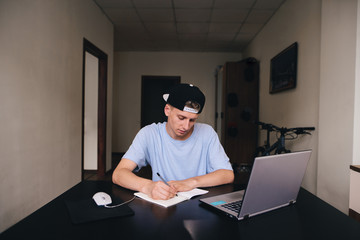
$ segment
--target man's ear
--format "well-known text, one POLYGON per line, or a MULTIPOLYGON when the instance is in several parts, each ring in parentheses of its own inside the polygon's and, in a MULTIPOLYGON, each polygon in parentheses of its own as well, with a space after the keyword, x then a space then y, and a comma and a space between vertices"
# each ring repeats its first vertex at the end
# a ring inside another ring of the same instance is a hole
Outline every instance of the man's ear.
POLYGON ((164 108, 164 112, 167 117, 169 116, 171 109, 170 105, 168 104, 166 104, 164 108))

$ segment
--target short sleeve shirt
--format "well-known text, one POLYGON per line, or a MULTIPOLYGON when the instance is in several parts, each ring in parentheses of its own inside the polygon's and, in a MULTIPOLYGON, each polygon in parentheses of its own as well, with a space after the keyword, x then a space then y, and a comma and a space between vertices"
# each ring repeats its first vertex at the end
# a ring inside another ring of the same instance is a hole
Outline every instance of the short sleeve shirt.
POLYGON ((223 169, 232 170, 229 160, 218 138, 218 136, 210 125, 199 123, 195 123, 194 130, 189 138, 185 140, 175 140, 166 132, 166 122, 147 125, 139 131, 128 150, 123 157, 137 163, 136 171, 149 164, 152 169, 152 177, 155 182, 160 180, 156 173, 160 173, 166 181, 175 180, 182 180, 193 177, 207 174, 216 170, 223 169))

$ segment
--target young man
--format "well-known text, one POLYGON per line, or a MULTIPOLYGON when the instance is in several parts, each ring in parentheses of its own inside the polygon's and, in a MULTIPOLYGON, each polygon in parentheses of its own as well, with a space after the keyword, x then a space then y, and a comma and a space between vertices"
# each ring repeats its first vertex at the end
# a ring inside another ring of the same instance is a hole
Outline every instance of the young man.
POLYGON ((206 124, 196 123, 197 119, 203 108, 205 103, 205 96, 197 87, 187 84, 179 84, 170 89, 162 96, 166 102, 164 110, 165 114, 168 118, 167 122, 148 125, 141 129, 136 136, 132 144, 114 171, 112 178, 114 183, 126 188, 142 192, 155 199, 168 199, 174 197, 178 191, 187 191, 197 187, 206 187, 219 185, 233 182, 234 178, 234 174, 229 159, 220 143, 217 135, 211 126, 206 124), (149 164, 152 169, 152 180, 147 179, 136 176, 133 172, 149 164), (168 181, 166 185, 159 177, 158 174, 168 181))

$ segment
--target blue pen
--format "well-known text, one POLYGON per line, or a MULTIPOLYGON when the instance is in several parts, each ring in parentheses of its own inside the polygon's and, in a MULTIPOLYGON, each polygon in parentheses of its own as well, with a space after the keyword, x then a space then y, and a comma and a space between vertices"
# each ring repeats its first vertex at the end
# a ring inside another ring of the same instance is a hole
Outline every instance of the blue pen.
POLYGON ((170 186, 162 177, 158 172, 157 174, 162 181, 168 186, 170 187, 170 186))

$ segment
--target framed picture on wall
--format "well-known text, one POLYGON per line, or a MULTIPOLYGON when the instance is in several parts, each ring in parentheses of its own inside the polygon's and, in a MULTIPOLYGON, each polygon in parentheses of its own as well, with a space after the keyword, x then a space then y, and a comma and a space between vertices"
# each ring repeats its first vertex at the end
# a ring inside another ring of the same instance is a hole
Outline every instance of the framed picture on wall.
POLYGON ((298 46, 297 41, 271 59, 270 68, 270 87, 269 91, 271 94, 294 88, 296 87, 297 69, 297 64, 298 46))

